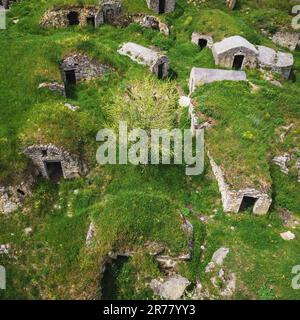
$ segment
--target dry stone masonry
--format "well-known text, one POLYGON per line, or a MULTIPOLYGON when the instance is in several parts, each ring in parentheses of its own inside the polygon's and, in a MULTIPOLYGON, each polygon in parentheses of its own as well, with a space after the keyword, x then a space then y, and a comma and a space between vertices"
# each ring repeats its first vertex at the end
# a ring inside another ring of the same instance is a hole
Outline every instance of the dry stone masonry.
POLYGON ((242 37, 238 36, 232 36, 214 44, 212 50, 216 65, 218 65, 226 68, 230 68, 238 70, 248 68, 255 68, 257 64, 257 58, 258 52, 254 45, 242 37))
POLYGON ((40 24, 44 27, 49 28, 58 28, 70 26, 74 25, 85 26, 90 24, 94 27, 98 26, 105 23, 112 23, 121 12, 121 3, 116 0, 109 1, 105 1, 99 6, 85 6, 81 5, 69 6, 64 6, 56 7, 51 9, 46 12, 41 20, 40 24))
POLYGON ((66 151, 51 144, 47 145, 33 145, 26 148, 24 152, 27 156, 31 158, 34 164, 42 176, 48 179, 50 179, 56 182, 60 180, 61 178, 68 179, 79 177, 86 173, 87 169, 85 165, 77 156, 73 155, 66 151))
POLYGON ((148 8, 151 9, 158 14, 161 14, 173 12, 175 9, 176 4, 176 0, 146 0, 147 2, 148 8))
POLYGON ((246 73, 243 71, 237 71, 227 70, 215 69, 197 68, 193 67, 191 71, 189 83, 190 94, 191 93, 195 90, 197 86, 202 84, 209 83, 217 81, 245 81, 247 80, 246 73))
POLYGON ((292 51, 294 51, 299 44, 300 46, 300 34, 295 32, 291 32, 279 31, 273 35, 272 40, 275 43, 283 47, 287 48, 292 51))
POLYGON ((122 55, 130 57, 134 61, 140 64, 147 65, 150 67, 150 71, 154 74, 160 79, 162 79, 168 76, 169 68, 169 62, 167 57, 159 52, 142 46, 131 42, 129 42, 122 45, 122 47, 117 51, 122 55))
POLYGON ((289 53, 277 52, 273 49, 263 46, 258 46, 258 63, 261 68, 269 69, 275 72, 282 74, 282 75, 285 79, 289 79, 292 69, 294 63, 294 59, 292 54, 289 53))
POLYGON ((192 40, 191 41, 197 45, 201 50, 205 48, 205 47, 212 48, 214 42, 212 36, 204 34, 199 33, 197 32, 193 32, 192 36, 192 40))
POLYGON ((66 57, 63 61, 61 65, 62 76, 64 83, 70 85, 74 85, 78 82, 85 80, 91 80, 104 74, 109 71, 109 66, 87 56, 82 54, 73 54, 66 57))
POLYGON ((260 215, 267 214, 269 210, 272 200, 268 193, 269 193, 269 190, 258 190, 254 188, 247 188, 240 190, 233 190, 226 181, 225 175, 221 167, 217 165, 210 153, 208 151, 208 155, 213 172, 218 183, 219 188, 222 198, 223 208, 224 212, 230 212, 237 213, 242 212, 250 208, 252 208, 254 214, 260 215))

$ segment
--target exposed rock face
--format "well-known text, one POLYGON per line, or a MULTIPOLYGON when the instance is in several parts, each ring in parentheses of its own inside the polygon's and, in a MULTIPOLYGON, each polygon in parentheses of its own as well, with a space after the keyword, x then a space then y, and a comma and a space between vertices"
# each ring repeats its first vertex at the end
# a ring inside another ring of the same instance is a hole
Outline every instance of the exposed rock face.
POLYGON ((42 176, 48 179, 58 180, 62 177, 68 179, 79 177, 86 173, 87 169, 84 163, 76 156, 72 155, 68 152, 51 144, 47 145, 35 145, 27 147, 24 152, 27 156, 31 158, 34 164, 42 176), (54 167, 50 165, 56 164, 57 165, 54 167))
POLYGON ((43 83, 39 84, 38 89, 49 89, 51 91, 56 92, 64 96, 65 96, 65 87, 64 85, 57 82, 53 82, 49 83, 43 83))
POLYGON ((274 50, 270 48, 263 46, 258 46, 258 63, 261 68, 266 68, 278 73, 282 74, 282 76, 287 80, 290 76, 294 62, 294 60, 293 55, 289 53, 277 52, 274 50))
POLYGON ((219 189, 221 193, 224 212, 231 212, 238 213, 242 208, 243 201, 247 198, 254 200, 253 213, 259 215, 266 214, 269 210, 272 200, 266 192, 254 189, 248 188, 236 191, 231 189, 225 180, 225 176, 222 169, 215 162, 212 157, 208 151, 208 154, 213 172, 219 185, 219 189))
POLYGON ((174 275, 176 276, 169 277, 166 281, 162 282, 158 280, 155 279, 151 281, 150 286, 156 295, 158 295, 163 298, 169 300, 179 300, 183 295, 186 289, 190 284, 190 282, 185 278, 179 275, 174 275))
POLYGON ((191 93, 195 90, 197 86, 202 84, 215 82, 218 81, 246 81, 247 79, 246 73, 243 71, 224 70, 218 69, 197 68, 193 67, 191 71, 189 83, 190 94, 191 93))
POLYGON ((234 9, 236 4, 236 0, 226 0, 226 4, 229 9, 232 10, 234 9))
POLYGON ((129 42, 122 45, 122 47, 117 51, 122 55, 130 57, 134 61, 140 64, 147 65, 149 66, 152 73, 153 73, 160 79, 164 78, 168 76, 169 68, 169 62, 167 57, 159 52, 156 51, 131 42, 129 42))
POLYGON ((101 76, 110 70, 109 66, 87 56, 82 54, 73 54, 66 57, 63 61, 61 65, 62 76, 65 83, 69 83, 68 76, 69 71, 74 73, 75 81, 76 83, 84 80, 88 81, 101 76))
POLYGON ((272 160, 272 162, 280 167, 280 171, 285 174, 288 174, 289 172, 288 163, 291 159, 291 157, 288 153, 285 154, 281 156, 274 157, 272 160))
POLYGON ((280 234, 280 235, 282 239, 287 241, 294 240, 296 236, 295 235, 295 234, 289 231, 285 232, 280 234))
POLYGON ((96 234, 96 227, 93 222, 91 222, 87 233, 86 240, 86 245, 89 246, 92 242, 96 234))
POLYGON ((214 43, 212 50, 216 65, 219 65, 226 68, 242 69, 249 68, 255 68, 257 65, 257 58, 258 52, 254 45, 242 37, 238 36, 234 36, 232 37, 226 38, 220 42, 214 43))
POLYGON ((272 41, 277 44, 283 47, 287 48, 292 51, 294 51, 299 44, 300 40, 300 36, 299 33, 286 32, 284 31, 279 31, 273 35, 272 41))
POLYGON ((199 44, 199 41, 204 40, 202 41, 206 42, 206 46, 209 48, 212 48, 214 41, 213 43, 213 38, 209 35, 199 33, 195 32, 193 32, 192 37, 192 42, 196 44, 196 45, 201 47, 201 41, 199 44))
POLYGON ((35 179, 34 175, 29 175, 26 180, 16 186, 8 186, 6 187, 0 186, 0 213, 7 214, 9 214, 15 211, 22 206, 23 201, 25 200, 26 196, 30 195, 35 183, 35 179))
POLYGON ((169 13, 174 11, 175 10, 176 0, 147 0, 147 4, 149 9, 151 9, 157 13, 158 14, 169 13))
POLYGON ((230 250, 227 248, 222 247, 215 251, 214 253, 211 260, 207 266, 205 272, 210 272, 215 269, 216 266, 222 266, 226 257, 230 250))

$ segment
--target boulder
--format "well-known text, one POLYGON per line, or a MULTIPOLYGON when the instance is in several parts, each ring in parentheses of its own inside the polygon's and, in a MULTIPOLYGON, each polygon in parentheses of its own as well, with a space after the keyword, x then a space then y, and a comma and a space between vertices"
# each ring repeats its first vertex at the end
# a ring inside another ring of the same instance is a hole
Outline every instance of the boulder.
POLYGON ((296 236, 295 235, 295 234, 289 231, 285 232, 280 234, 280 235, 282 239, 287 241, 294 240, 296 236))

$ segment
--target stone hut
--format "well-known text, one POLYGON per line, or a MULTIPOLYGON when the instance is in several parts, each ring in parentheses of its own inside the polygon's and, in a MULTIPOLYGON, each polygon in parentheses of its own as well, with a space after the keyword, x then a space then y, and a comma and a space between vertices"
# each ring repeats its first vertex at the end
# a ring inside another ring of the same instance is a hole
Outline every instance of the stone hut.
POLYGON ((211 49, 213 45, 213 38, 209 35, 199 33, 195 32, 192 35, 192 42, 196 44, 201 50, 207 47, 211 49))
POLYGON ((25 154, 32 159, 33 163, 41 175, 45 178, 53 180, 54 182, 58 182, 62 178, 66 179, 70 179, 82 176, 86 173, 86 166, 80 160, 78 156, 72 155, 68 152, 51 144, 47 145, 34 145, 27 147, 24 151, 25 154))
POLYGON ((292 69, 294 62, 293 54, 281 52, 277 52, 273 49, 263 46, 258 46, 258 63, 261 68, 269 69, 275 72, 282 74, 282 75, 285 79, 289 79, 292 69))
POLYGON ((167 57, 159 52, 142 46, 131 42, 129 42, 122 45, 122 47, 117 51, 122 55, 130 57, 134 61, 140 64, 147 65, 149 66, 152 73, 156 75, 158 79, 162 79, 168 76, 169 68, 169 62, 167 57))
POLYGON ((161 14, 173 12, 175 9, 176 4, 176 0, 146 0, 147 2, 148 8, 151 9, 158 14, 161 14))
POLYGON ((246 81, 247 79, 246 73, 243 71, 223 70, 219 69, 215 69, 197 68, 193 67, 191 71, 190 77, 189 84, 190 93, 194 92, 197 86, 202 84, 215 82, 216 81, 246 81))
POLYGON ((61 69, 63 81, 64 81, 65 85, 74 85, 78 82, 86 80, 91 80, 104 74, 109 71, 109 66, 87 56, 82 54, 73 54, 66 57, 63 61, 61 65, 61 69))
POLYGON ((254 214, 261 215, 267 214, 271 205, 272 201, 268 193, 269 190, 259 190, 255 188, 247 188, 239 190, 234 190, 229 184, 226 180, 225 175, 221 167, 217 165, 212 156, 208 152, 208 154, 213 172, 218 183, 219 188, 222 198, 223 208, 224 212, 228 212, 239 213, 251 208, 254 214))
POLYGON ((103 12, 99 6, 81 6, 68 6, 58 7, 51 9, 46 12, 42 18, 40 23, 43 27, 50 28, 58 28, 70 26, 74 25, 85 26, 89 24, 95 27, 99 26, 99 25, 104 23, 103 12))
POLYGON ((241 36, 232 36, 221 41, 213 45, 212 50, 216 65, 219 65, 226 68, 230 68, 238 70, 248 68, 255 68, 257 65, 257 58, 258 52, 254 45, 253 45, 241 36))

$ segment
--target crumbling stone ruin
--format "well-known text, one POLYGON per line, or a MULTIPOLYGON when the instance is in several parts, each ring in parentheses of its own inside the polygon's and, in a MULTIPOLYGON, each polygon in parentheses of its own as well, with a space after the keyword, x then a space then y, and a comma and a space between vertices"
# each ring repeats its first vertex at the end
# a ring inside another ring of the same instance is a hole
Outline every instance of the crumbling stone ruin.
POLYGON ((241 36, 231 36, 233 37, 226 38, 220 42, 214 43, 212 50, 216 65, 218 65, 226 68, 230 68, 234 69, 239 70, 247 68, 255 68, 257 65, 257 58, 258 52, 255 46, 241 36))
POLYGON ((287 48, 292 51, 293 51, 297 48, 296 47, 300 45, 300 34, 295 32, 291 32, 279 31, 273 35, 272 40, 274 43, 286 48, 287 48))
POLYGON ((258 46, 258 63, 260 67, 266 69, 266 68, 278 73, 282 74, 282 75, 285 79, 289 79, 292 69, 294 63, 294 59, 292 54, 289 53, 277 52, 273 49, 263 46, 258 46))
POLYGON ((227 70, 215 69, 197 68, 193 67, 191 71, 190 77, 189 84, 190 93, 192 93, 196 88, 199 85, 207 83, 211 83, 217 81, 245 81, 247 80, 246 73, 243 71, 237 71, 227 70))
POLYGON ((63 81, 64 81, 65 85, 74 85, 79 82, 86 80, 91 80, 104 74, 109 71, 109 66, 89 57, 85 55, 76 53, 66 57, 63 61, 61 65, 61 69, 63 81))
POLYGON ((50 28, 58 28, 76 25, 82 26, 91 25, 95 27, 105 23, 112 23, 115 19, 121 12, 121 5, 119 1, 115 0, 105 1, 99 6, 83 6, 81 5, 56 7, 47 11, 44 15, 40 23, 43 27, 50 28))
POLYGON ((122 45, 122 47, 117 51, 122 55, 130 57, 134 61, 140 64, 147 65, 149 66, 152 73, 156 75, 158 79, 162 79, 168 76, 169 68, 169 62, 167 57, 159 52, 153 50, 131 42, 129 42, 122 45))
POLYGON ((228 182, 226 182, 226 178, 221 166, 218 166, 208 151, 208 154, 212 170, 218 183, 219 188, 222 198, 223 208, 224 212, 230 212, 237 213, 242 212, 250 208, 252 209, 254 214, 260 215, 267 214, 271 205, 272 201, 271 197, 269 195, 269 190, 259 190, 255 188, 247 188, 239 190, 235 190, 230 187, 228 182))
POLYGON ((199 33, 195 32, 193 32, 192 37, 192 42, 196 44, 201 50, 205 48, 205 47, 212 48, 214 41, 213 43, 213 38, 209 35, 199 33))
POLYGON ((160 19, 154 16, 145 15, 141 14, 137 14, 132 16, 132 21, 138 23, 143 27, 152 29, 157 30, 158 30, 162 33, 167 36, 169 36, 170 32, 169 27, 164 23, 160 21, 160 19))
POLYGON ((226 0, 226 4, 229 9, 232 10, 235 8, 236 4, 237 1, 235 0, 226 0))
POLYGON ((13 213, 15 211, 19 208, 20 208, 22 204, 26 197, 26 196, 30 195, 35 183, 35 174, 33 173, 29 175, 24 180, 24 181, 17 185, 13 186, 0 186, 0 213, 7 214, 13 213))
POLYGON ((44 83, 39 84, 38 89, 47 89, 53 92, 56 92, 60 94, 61 95, 65 96, 65 86, 63 84, 56 82, 52 82, 48 83, 44 82, 44 83))
POLYGON ((31 158, 34 164, 42 176, 47 179, 53 180, 54 182, 58 182, 62 178, 66 179, 70 179, 82 176, 86 173, 87 169, 84 163, 80 160, 78 156, 72 155, 68 152, 51 144, 47 145, 33 145, 28 147, 23 151, 27 156, 31 158))
POLYGON ((158 14, 161 14, 173 12, 175 9, 176 4, 176 0, 146 0, 147 2, 148 8, 151 9, 158 14))

